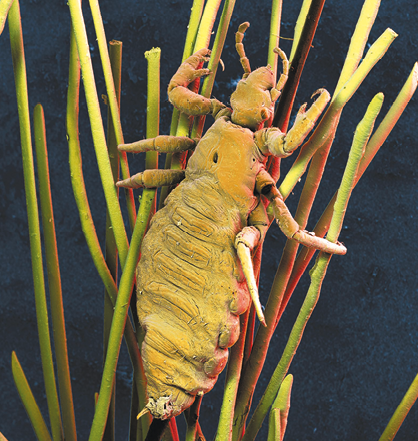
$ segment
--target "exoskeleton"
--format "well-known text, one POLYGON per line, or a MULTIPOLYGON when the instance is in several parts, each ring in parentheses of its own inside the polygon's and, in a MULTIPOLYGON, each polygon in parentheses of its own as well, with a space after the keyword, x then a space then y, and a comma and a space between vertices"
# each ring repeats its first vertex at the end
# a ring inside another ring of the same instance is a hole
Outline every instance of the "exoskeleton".
POLYGON ((200 140, 178 137, 160 136, 119 147, 124 151, 139 152, 153 150, 170 153, 195 149, 185 170, 147 170, 117 184, 126 187, 155 187, 179 183, 166 200, 165 207, 155 214, 141 248, 141 259, 136 270, 138 319, 145 330, 142 354, 147 381, 148 409, 154 417, 165 419, 179 414, 193 403, 196 395, 202 395, 212 389, 228 358, 228 349, 239 339, 239 316, 249 308, 252 298, 261 324, 265 324, 254 278, 251 253, 263 240, 270 223, 265 207, 266 198, 271 204, 277 223, 286 236, 308 246, 330 253, 344 254, 347 250, 340 243, 335 244, 302 230, 291 215, 266 168, 267 156, 287 157, 302 143, 329 101, 327 90, 319 90, 315 102, 307 111, 304 105, 299 111, 292 129, 286 134, 275 128, 264 128, 264 122, 273 117, 274 105, 287 79, 288 63, 281 49, 275 49, 283 61, 283 72, 276 85, 272 69, 268 65, 251 72, 241 40, 249 23, 243 23, 237 34, 237 48, 244 70, 244 76, 231 96, 231 109, 215 99, 207 99, 186 87, 197 78, 210 74, 209 70, 199 68, 211 53, 206 48, 198 51, 184 62, 170 81, 168 92, 170 102, 182 112, 194 116, 211 114, 216 120, 200 140))

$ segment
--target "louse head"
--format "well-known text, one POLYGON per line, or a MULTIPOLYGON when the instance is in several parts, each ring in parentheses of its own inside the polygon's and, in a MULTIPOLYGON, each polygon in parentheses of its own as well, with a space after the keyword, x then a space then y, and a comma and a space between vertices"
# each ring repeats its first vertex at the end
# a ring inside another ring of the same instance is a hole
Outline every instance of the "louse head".
POLYGON ((274 111, 274 102, 270 91, 275 87, 274 76, 273 72, 270 66, 258 68, 239 81, 236 90, 232 93, 230 101, 232 110, 231 121, 235 124, 248 128, 254 131, 259 130, 266 120, 270 119, 273 115, 274 111))
POLYGON ((277 47, 272 50, 282 59, 283 67, 283 73, 280 77, 279 81, 276 85, 274 72, 270 66, 260 67, 252 72, 249 61, 245 54, 243 43, 244 34, 250 24, 246 22, 240 25, 236 34, 236 47, 244 72, 243 78, 239 81, 236 89, 231 96, 230 104, 233 111, 231 117, 231 121, 236 124, 250 129, 254 131, 260 130, 267 120, 273 121, 274 107, 275 102, 278 98, 287 78, 289 68, 289 64, 285 53, 277 47))

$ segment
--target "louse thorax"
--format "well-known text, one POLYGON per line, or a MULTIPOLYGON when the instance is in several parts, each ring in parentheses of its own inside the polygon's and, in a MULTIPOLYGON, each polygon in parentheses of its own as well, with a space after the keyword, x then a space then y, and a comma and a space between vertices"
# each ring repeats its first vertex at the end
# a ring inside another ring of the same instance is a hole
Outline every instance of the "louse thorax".
POLYGON ((254 209, 257 204, 257 200, 254 194, 255 181, 260 169, 264 167, 263 162, 264 157, 260 153, 254 142, 254 133, 249 129, 233 123, 226 117, 220 117, 208 130, 197 146, 195 151, 188 163, 185 176, 195 180, 203 175, 210 175, 216 182, 219 189, 225 197, 230 196, 230 200, 243 217, 247 218, 249 212, 254 209))
POLYGON ((233 111, 231 117, 231 122, 255 131, 259 130, 264 122, 270 118, 274 110, 274 103, 271 97, 270 90, 275 87, 274 76, 270 66, 259 68, 252 72, 247 77, 240 80, 235 91, 231 95, 230 103, 233 111))

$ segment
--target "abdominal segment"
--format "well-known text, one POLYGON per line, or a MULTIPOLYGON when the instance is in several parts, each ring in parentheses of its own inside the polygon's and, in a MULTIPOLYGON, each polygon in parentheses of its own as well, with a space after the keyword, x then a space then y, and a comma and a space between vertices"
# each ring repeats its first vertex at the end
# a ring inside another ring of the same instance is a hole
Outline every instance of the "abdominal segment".
POLYGON ((168 418, 178 414, 191 405, 196 394, 202 395, 212 389, 219 374, 227 364, 228 348, 235 343, 239 335, 239 315, 248 308, 250 299, 245 280, 238 265, 234 244, 235 236, 244 226, 238 210, 230 207, 225 210, 225 202, 213 183, 202 180, 198 183, 185 181, 170 194, 165 208, 156 213, 142 246, 140 262, 137 269, 137 304, 139 320, 146 332, 142 348, 142 354, 147 381, 148 398, 156 401, 164 397, 169 397, 163 411, 163 415, 153 415, 159 418, 168 418))

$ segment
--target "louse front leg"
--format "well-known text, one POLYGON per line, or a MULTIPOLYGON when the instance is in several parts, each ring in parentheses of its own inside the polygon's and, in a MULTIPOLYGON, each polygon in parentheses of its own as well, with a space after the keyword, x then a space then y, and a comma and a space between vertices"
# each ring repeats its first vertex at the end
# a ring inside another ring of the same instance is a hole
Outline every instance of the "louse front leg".
POLYGON ((201 49, 184 61, 180 66, 176 73, 172 78, 168 87, 168 97, 170 102, 179 110, 188 115, 197 116, 211 114, 216 117, 221 110, 226 109, 225 105, 216 99, 212 99, 206 98, 192 91, 187 87, 195 80, 212 72, 206 68, 203 69, 199 68, 204 62, 208 61, 211 51, 208 49, 201 49))
POLYGON ((257 145, 264 154, 272 154, 277 157, 284 157, 288 156, 301 145, 309 133, 313 128, 317 120, 322 113, 330 99, 329 93, 324 89, 319 89, 312 97, 319 95, 310 108, 306 111, 306 103, 302 105, 297 114, 293 127, 289 130, 287 134, 282 132, 277 128, 267 128, 259 130, 255 134, 255 140, 257 145))
POLYGON ((305 246, 309 248, 313 248, 326 253, 342 255, 346 254, 347 250, 340 242, 334 243, 327 240, 305 230, 302 230, 291 214, 284 201, 282 196, 277 188, 273 178, 264 170, 258 174, 256 182, 256 188, 259 193, 264 195, 271 203, 276 221, 282 231, 289 239, 293 239, 305 246))

